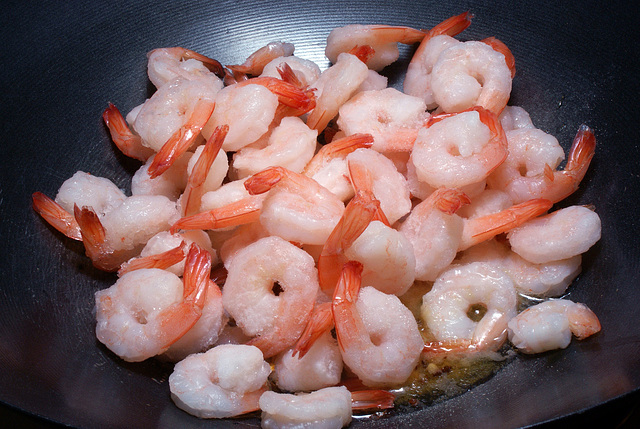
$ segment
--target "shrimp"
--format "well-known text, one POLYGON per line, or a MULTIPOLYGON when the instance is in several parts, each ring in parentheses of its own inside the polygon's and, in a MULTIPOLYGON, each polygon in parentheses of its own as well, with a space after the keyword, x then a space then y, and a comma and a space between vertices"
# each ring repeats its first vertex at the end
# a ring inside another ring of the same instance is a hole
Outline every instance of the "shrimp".
POLYGON ((431 75, 433 66, 436 62, 441 52, 447 48, 459 42, 452 37, 460 33, 470 25, 472 16, 467 12, 450 18, 433 27, 424 37, 414 54, 407 69, 403 85, 403 90, 406 94, 418 97, 424 100, 427 108, 432 109, 437 106, 434 100, 431 88, 431 75))
POLYGON ((544 198, 556 203, 567 197, 577 190, 587 171, 595 152, 596 139, 592 131, 587 125, 582 125, 577 132, 570 151, 568 160, 564 170, 555 170, 564 156, 560 147, 554 137, 544 134, 541 130, 527 128, 512 131, 507 135, 509 150, 509 155, 505 161, 487 180, 489 187, 506 191, 516 203, 530 198, 544 198))
POLYGON ((441 52, 431 71, 431 88, 435 102, 444 113, 459 112, 474 106, 480 106, 497 115, 501 113, 509 99, 512 86, 512 70, 508 64, 508 58, 501 52, 488 43, 473 41, 456 43, 441 52))
POLYGON ((550 350, 566 348, 569 344, 573 333, 580 340, 584 339, 599 332, 601 328, 598 318, 586 305, 563 299, 547 301, 530 307, 510 320, 508 324, 508 330, 509 340, 521 351, 528 354, 545 352, 550 350))
POLYGON ((405 307, 396 296, 385 294, 371 287, 360 289, 362 266, 359 262, 349 261, 344 267, 336 288, 332 305, 336 334, 344 363, 366 386, 388 386, 405 382, 419 361, 423 346, 423 341, 415 319, 410 310, 405 307))
POLYGON ((360 133, 337 139, 321 147, 305 167, 303 173, 313 179, 336 195, 341 201, 347 201, 352 198, 354 194, 354 190, 349 178, 349 174, 346 156, 357 149, 371 147, 374 138, 369 134, 358 134, 360 133))
POLYGON ((592 210, 583 206, 571 206, 556 211, 548 215, 527 222, 509 233, 508 237, 512 250, 528 261, 539 264, 565 259, 584 253, 601 238, 601 222, 599 216, 592 210))
POLYGON ((312 61, 294 56, 282 56, 274 59, 264 66, 263 70, 259 77, 268 77, 281 78, 281 74, 280 70, 284 64, 288 65, 291 69, 296 78, 300 81, 302 87, 309 86, 318 79, 321 73, 319 66, 312 61))
POLYGON ((424 31, 407 27, 380 25, 356 25, 335 28, 331 31, 327 39, 325 54, 331 63, 337 63, 339 54, 349 52, 354 48, 360 46, 369 46, 376 53, 364 63, 371 69, 379 71, 399 58, 397 43, 412 44, 420 42, 426 34, 424 31))
POLYGON ((295 344, 309 319, 318 290, 317 271, 312 257, 297 247, 278 237, 273 236, 264 238, 245 247, 233 257, 228 266, 228 274, 223 291, 223 304, 229 314, 248 336, 254 336, 250 343, 260 348, 266 357, 274 356, 295 344))
POLYGON ((541 297, 555 297, 563 295, 571 283, 581 272, 581 254, 566 259, 540 264, 531 263, 510 250, 509 246, 499 241, 493 239, 474 246, 465 251, 461 255, 454 263, 466 264, 473 262, 482 262, 494 265, 505 271, 511 277, 518 292, 526 296, 541 297))
POLYGON ((159 48, 153 50, 147 54, 148 60, 147 70, 150 81, 158 88, 171 81, 177 78, 182 78, 190 80, 196 80, 202 77, 214 74, 221 79, 225 75, 223 66, 217 61, 191 50, 180 47, 171 47, 169 48, 159 48))
POLYGON ((371 191, 380 204, 380 206, 391 226, 410 211, 412 207, 409 188, 406 179, 397 170, 391 160, 373 149, 358 149, 346 157, 350 173, 350 177, 355 189, 371 191))
POLYGON ((317 143, 317 131, 309 129, 303 121, 296 117, 285 117, 271 133, 266 147, 261 149, 246 147, 235 153, 233 157, 233 168, 238 178, 244 178, 271 166, 281 166, 297 173, 301 172, 314 155, 317 143))
POLYGON ((295 48, 293 44, 284 42, 270 42, 250 55, 242 65, 228 65, 227 67, 233 71, 239 73, 256 76, 262 73, 265 66, 273 60, 282 57, 287 57, 293 55, 295 48))
POLYGON ((189 252, 185 269, 184 284, 175 274, 159 269, 142 269, 129 272, 123 275, 112 287, 95 293, 97 322, 96 333, 98 340, 123 359, 130 362, 141 361, 164 352, 193 326, 201 316, 209 284, 209 276, 211 265, 210 254, 194 245, 189 252))
POLYGON ((496 116, 483 108, 477 108, 467 112, 430 118, 434 122, 427 128, 422 128, 419 132, 411 154, 410 161, 415 166, 418 179, 427 183, 433 187, 461 187, 482 181, 505 160, 508 154, 506 136, 496 116))
MULTIPOLYGON (((118 108, 114 104, 109 103, 102 116, 105 123, 109 130, 113 142, 124 155, 144 162, 156 152, 152 149, 144 146, 141 137, 133 132, 129 127, 118 108)), ((139 112, 139 108, 136 112, 136 117, 139 112)), ((140 108, 143 106, 137 106, 140 108)))
POLYGON ((292 172, 282 167, 271 167, 251 177, 245 182, 245 186, 251 195, 259 194, 270 191, 264 200, 259 220, 271 235, 277 235, 285 239, 305 244, 323 244, 326 240, 344 212, 344 204, 332 193, 313 180, 302 174, 292 172))
POLYGON ((347 53, 341 53, 335 63, 321 74, 317 81, 313 84, 316 89, 316 105, 307 118, 307 125, 311 128, 321 132, 325 129, 328 124, 338 113, 341 106, 348 101, 366 78, 368 74, 367 66, 354 55, 347 53))
POLYGON ((348 135, 356 133, 369 133, 373 135, 374 141, 372 148, 380 152, 410 152, 420 128, 425 125, 429 115, 426 111, 426 105, 421 99, 403 93, 393 88, 386 88, 381 90, 365 91, 357 94, 339 108, 338 126, 348 135))
POLYGON ((488 264, 474 263, 451 267, 437 278, 431 290, 422 297, 421 317, 437 341, 449 345, 455 349, 455 345, 463 344, 475 351, 482 350, 496 351, 506 339, 506 322, 516 315, 517 297, 513 281, 505 272, 488 264))
POLYGON ((162 195, 173 201, 177 201, 187 185, 188 179, 188 164, 193 154, 192 152, 186 152, 177 158, 165 172, 153 178, 150 177, 149 168, 153 162, 155 155, 151 156, 134 174, 131 181, 131 191, 132 195, 162 195))
POLYGON ((232 417, 258 410, 259 397, 267 390, 266 385, 271 369, 259 349, 252 345, 217 345, 204 353, 193 354, 176 364, 173 372, 169 377, 169 385, 172 399, 179 408, 200 418, 223 418, 232 417))
POLYGON ((228 131, 228 126, 224 125, 216 128, 204 146, 199 146, 196 150, 193 157, 189 161, 187 168, 189 175, 185 190, 181 200, 182 211, 184 215, 188 215, 199 212, 201 204, 201 199, 203 194, 209 191, 216 190, 221 186, 229 168, 228 159, 226 153, 220 150, 223 144, 228 131))

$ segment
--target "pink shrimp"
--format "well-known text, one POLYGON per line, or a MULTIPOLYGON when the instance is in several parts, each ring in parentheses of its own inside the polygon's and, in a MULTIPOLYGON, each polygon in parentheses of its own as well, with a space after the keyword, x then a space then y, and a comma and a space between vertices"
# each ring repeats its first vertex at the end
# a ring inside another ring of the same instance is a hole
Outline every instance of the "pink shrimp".
POLYGON ((105 123, 109 130, 113 142, 124 155, 141 161, 145 161, 155 153, 151 148, 143 146, 141 138, 132 132, 121 113, 114 104, 109 103, 102 116, 105 123))

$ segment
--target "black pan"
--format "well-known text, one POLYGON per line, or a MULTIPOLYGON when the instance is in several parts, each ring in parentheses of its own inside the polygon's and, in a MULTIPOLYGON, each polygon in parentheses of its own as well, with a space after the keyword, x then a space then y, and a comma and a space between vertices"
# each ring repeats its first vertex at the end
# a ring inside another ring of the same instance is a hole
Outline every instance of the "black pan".
MULTIPOLYGON (((448 17, 469 10, 476 16, 471 26, 460 38, 467 40, 495 36, 509 45, 515 55, 517 70, 511 104, 524 106, 538 127, 556 136, 566 149, 583 121, 594 129, 598 140, 597 153, 581 189, 564 204, 594 204, 603 222, 603 239, 585 256, 583 272, 568 291, 570 299, 588 304, 600 318, 603 332, 583 342, 574 341, 566 350, 515 359, 484 383, 459 396, 431 406, 393 413, 389 417, 364 423, 364 427, 514 427, 530 425, 581 412, 635 391, 640 387, 640 280, 640 256, 638 212, 640 151, 638 141, 638 21, 634 2, 537 2, 530 4, 508 1, 326 1, 311 3, 277 0, 268 2, 216 1, 109 1, 98 2, 4 1, 0 18, 1 98, 1 143, 0 236, 2 241, 0 311, 0 399, 6 406, 54 422, 83 427, 188 427, 258 425, 257 419, 213 422, 196 419, 177 409, 170 400, 167 379, 171 368, 157 362, 126 364, 96 342, 94 335, 93 293, 114 283, 115 276, 96 271, 83 255, 82 247, 49 228, 31 209, 30 196, 35 190, 54 196, 61 183, 79 169, 108 178, 125 189, 138 164, 115 151, 100 117, 109 100, 127 112, 152 93, 145 74, 147 51, 160 46, 185 46, 228 64, 237 63, 270 40, 295 42, 297 55, 327 66, 322 47, 330 28, 351 23, 383 23, 428 28, 448 17)), ((385 70, 393 86, 399 87, 411 48, 405 48, 400 63, 385 70)))

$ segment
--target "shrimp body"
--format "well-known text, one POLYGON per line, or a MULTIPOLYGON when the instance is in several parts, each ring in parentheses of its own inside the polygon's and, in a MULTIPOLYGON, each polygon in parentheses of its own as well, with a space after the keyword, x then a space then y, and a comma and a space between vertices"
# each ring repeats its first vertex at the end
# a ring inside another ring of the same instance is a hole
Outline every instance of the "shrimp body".
POLYGON ((271 234, 279 236, 287 240, 308 244, 323 244, 331 233, 344 211, 344 204, 335 195, 312 179, 302 174, 292 172, 282 167, 271 167, 251 177, 244 183, 250 194, 259 194, 270 190, 263 203, 260 215, 260 221, 271 234))
POLYGON ((211 266, 209 254, 193 246, 189 252, 184 280, 184 284, 174 273, 154 268, 137 270, 126 273, 112 287, 95 293, 97 322, 96 333, 98 340, 123 359, 132 362, 141 361, 164 352, 190 329, 200 319, 209 283, 209 275, 211 266))
POLYGON ((528 261, 539 264, 565 259, 584 253, 601 238, 601 222, 599 216, 592 210, 583 206, 570 206, 539 218, 531 220, 510 232, 508 236, 512 250, 528 261))
POLYGON ((269 136, 268 145, 264 148, 245 147, 233 155, 233 168, 238 178, 244 178, 272 166, 280 166, 297 173, 301 172, 314 155, 317 143, 317 131, 311 129, 300 119, 296 117, 285 117, 269 136))
POLYGON ((431 88, 433 92, 435 102, 445 112, 459 112, 475 106, 480 106, 490 111, 496 115, 500 114, 506 105, 510 95, 512 84, 512 73, 505 59, 505 55, 486 43, 474 41, 468 41, 455 44, 442 51, 433 67, 431 75, 431 88))
MULTIPOLYGON (((510 319, 516 315, 517 297, 513 282, 506 273, 487 264, 479 263, 472 263, 466 265, 454 266, 441 274, 435 282, 431 290, 424 295, 421 310, 421 317, 437 340, 442 341, 470 340, 483 336, 475 330, 483 330, 487 325, 481 319, 498 315, 505 321, 510 319), (480 320, 472 320, 468 314, 480 307, 485 313, 480 320)), ((499 346, 505 338, 497 341, 499 346)))
POLYGON ((570 342, 573 333, 580 341, 600 331, 601 325, 596 315, 585 305, 567 300, 561 299, 547 301, 530 307, 510 320, 508 324, 508 329, 509 340, 521 351, 525 353, 540 353, 551 350, 566 348, 570 342))
POLYGON ((482 181, 505 160, 508 154, 506 137, 496 116, 483 108, 446 117, 427 128, 422 128, 419 132, 411 156, 410 160, 415 166, 418 179, 427 183, 433 187, 461 187, 482 181))
POLYGON ((396 296, 385 294, 371 287, 360 289, 362 266, 357 262, 348 262, 344 267, 334 295, 332 309, 334 317, 336 334, 344 362, 366 386, 387 386, 405 382, 418 363, 423 347, 423 341, 418 328, 417 323, 410 310, 404 306, 396 296))
POLYGON ((259 397, 266 391, 266 382, 271 370, 259 349, 253 346, 228 344, 216 346, 204 353, 193 354, 176 364, 174 370, 169 379, 172 400, 181 409, 200 418, 227 418, 258 410, 259 397))
POLYGON ((429 116, 426 110, 426 105, 421 99, 403 93, 393 88, 386 88, 381 90, 365 91, 358 93, 340 107, 337 123, 347 136, 357 133, 370 133, 374 139, 372 148, 380 152, 392 152, 396 151, 407 152, 411 151, 419 129, 424 125, 429 116))
POLYGON ((124 202, 127 197, 115 184, 108 179, 96 176, 80 171, 78 171, 61 185, 55 198, 55 202, 59 204, 63 209, 69 213, 74 213, 74 205, 81 207, 87 206, 92 208, 99 216, 102 216, 124 202))
POLYGON ((346 426, 351 422, 352 414, 352 395, 345 386, 323 388, 314 392, 294 395, 267 391, 261 397, 259 402, 262 413, 262 427, 266 429, 286 429, 313 427, 338 429, 346 426))
POLYGON ((228 274, 223 291, 223 303, 226 310, 248 336, 258 336, 251 342, 262 350, 266 357, 274 356, 292 346, 301 334, 310 316, 318 289, 317 272, 313 258, 297 247, 278 237, 273 236, 261 239, 237 252, 228 265, 228 274), (276 282, 281 290, 276 294, 273 289, 276 282))

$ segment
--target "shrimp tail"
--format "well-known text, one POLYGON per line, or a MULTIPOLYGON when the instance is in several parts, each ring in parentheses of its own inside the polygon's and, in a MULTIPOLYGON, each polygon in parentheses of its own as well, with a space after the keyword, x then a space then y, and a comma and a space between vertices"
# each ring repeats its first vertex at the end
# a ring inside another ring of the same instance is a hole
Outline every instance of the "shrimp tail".
POLYGON ((371 134, 358 133, 338 139, 321 147, 304 169, 303 174, 311 177, 316 173, 327 163, 333 159, 343 158, 354 151, 359 148, 368 148, 372 146, 374 140, 371 134))
POLYGON ((76 205, 74 205, 74 216, 80 228, 86 255, 91 259, 94 266, 99 269, 109 272, 117 271, 122 261, 122 255, 118 252, 114 252, 108 245, 106 241, 106 232, 95 211, 90 207, 84 207, 81 209, 76 205))
POLYGON ((494 37, 489 37, 480 41, 492 47, 496 51, 504 55, 505 57, 505 61, 511 72, 511 78, 513 79, 516 73, 515 62, 515 58, 513 54, 509 48, 503 42, 498 39, 494 37))
POLYGON ((469 197, 461 190, 454 188, 442 188, 435 191, 433 197, 428 197, 433 199, 435 207, 442 212, 449 215, 455 214, 462 206, 470 203, 469 197))
POLYGON ((229 129, 229 125, 223 125, 215 128, 211 136, 205 144, 203 151, 197 161, 188 179, 188 182, 184 192, 183 201, 185 201, 183 210, 185 215, 190 215, 199 211, 201 202, 202 192, 201 188, 205 181, 212 165, 218 155, 229 129))
POLYGON ((465 223, 462 238, 458 250, 462 251, 474 245, 490 239, 497 235, 508 231, 546 212, 551 208, 553 204, 550 200, 542 199, 533 199, 517 205, 515 205, 500 212, 469 220, 465 223))
POLYGON ((118 108, 114 104, 110 103, 102 115, 103 120, 109 130, 113 142, 124 155, 144 162, 155 153, 153 150, 142 145, 141 138, 133 133, 128 126, 124 118, 118 108))
POLYGON ((375 54, 375 50, 369 45, 355 45, 348 53, 353 55, 357 57, 361 61, 366 64, 375 54))
POLYGON ((206 67, 218 77, 222 79, 225 77, 225 70, 222 64, 218 61, 214 59, 208 57, 204 55, 189 49, 185 49, 181 57, 185 60, 190 59, 194 59, 199 61, 203 63, 206 67))
POLYGON ((447 19, 438 24, 428 31, 426 37, 425 35, 424 40, 430 39, 438 35, 443 35, 456 36, 467 28, 468 28, 471 23, 473 16, 469 11, 467 11, 447 19))
POLYGON ((82 235, 80 227, 75 218, 51 198, 40 192, 34 192, 32 195, 32 207, 47 223, 57 230, 73 240, 82 241, 82 235))
POLYGON ((355 310, 355 306, 361 287, 361 278, 363 270, 363 265, 357 261, 349 261, 343 265, 341 273, 334 292, 332 304, 332 311, 336 328, 336 334, 339 346, 341 350, 345 350, 348 344, 355 344, 360 342, 358 334, 365 331, 362 321, 355 310))
POLYGON ((395 395, 389 391, 383 390, 360 390, 360 391, 351 391, 352 401, 352 409, 359 411, 377 409, 379 410, 384 409, 390 409, 394 407, 395 395))
POLYGON ((585 175, 588 168, 595 153, 596 141, 595 137, 591 128, 582 123, 575 137, 571 147, 568 160, 564 172, 572 175, 575 182, 575 188, 577 189, 579 183, 585 175))
POLYGON ((262 194, 268 191, 283 179, 287 174, 286 170, 282 167, 269 167, 252 176, 244 182, 245 189, 252 195, 262 194))
POLYGON ((313 345, 317 339, 321 337, 326 332, 333 328, 333 316, 331 310, 331 302, 327 302, 317 305, 314 309, 310 319, 302 334, 298 340, 292 352, 292 357, 298 355, 298 358, 302 358, 309 350, 313 345))
POLYGON ((165 172, 173 163, 178 158, 187 151, 195 140, 213 112, 215 103, 210 101, 200 99, 196 104, 192 114, 185 124, 174 133, 155 156, 148 170, 150 178, 154 178, 165 172))
POLYGON ((121 265, 118 271, 118 276, 120 277, 129 272, 140 269, 151 268, 166 269, 182 261, 185 257, 185 252, 186 244, 183 240, 180 245, 167 251, 157 254, 144 257, 137 257, 126 262, 121 265))
POLYGON ((263 198, 255 198, 249 197, 229 204, 223 207, 218 208, 184 217, 175 222, 169 230, 172 234, 180 230, 197 230, 216 229, 245 224, 254 222, 258 220, 262 206, 263 198))

